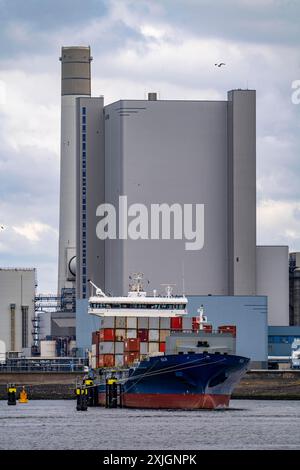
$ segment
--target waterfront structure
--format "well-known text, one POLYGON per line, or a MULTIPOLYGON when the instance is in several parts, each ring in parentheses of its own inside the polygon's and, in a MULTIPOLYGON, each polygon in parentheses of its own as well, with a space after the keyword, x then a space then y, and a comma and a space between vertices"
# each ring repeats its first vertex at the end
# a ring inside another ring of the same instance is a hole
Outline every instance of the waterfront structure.
POLYGON ((0 309, 0 341, 5 345, 5 349, 7 353, 23 352, 29 355, 33 344, 33 339, 32 335, 34 314, 34 303, 36 283, 36 272, 35 268, 0 268, 0 296, 1 300, 0 309))
POLYGON ((268 352, 269 356, 275 356, 284 357, 282 356, 291 357, 291 348, 293 343, 296 339, 300 340, 300 326, 269 326, 268 331, 268 352))

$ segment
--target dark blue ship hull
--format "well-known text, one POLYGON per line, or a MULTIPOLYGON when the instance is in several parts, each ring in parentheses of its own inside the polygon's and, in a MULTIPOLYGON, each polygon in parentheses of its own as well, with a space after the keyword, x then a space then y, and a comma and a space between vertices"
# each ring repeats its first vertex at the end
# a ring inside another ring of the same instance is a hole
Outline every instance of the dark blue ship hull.
MULTIPOLYGON (((152 357, 139 363, 137 367, 130 369, 128 377, 124 379, 122 396, 123 406, 135 408, 161 408, 194 409, 227 407, 233 390, 247 370, 249 362, 248 358, 233 355, 204 353, 200 354, 169 355, 152 357)), ((99 400, 101 404, 105 404, 105 383, 99 385, 99 400)))

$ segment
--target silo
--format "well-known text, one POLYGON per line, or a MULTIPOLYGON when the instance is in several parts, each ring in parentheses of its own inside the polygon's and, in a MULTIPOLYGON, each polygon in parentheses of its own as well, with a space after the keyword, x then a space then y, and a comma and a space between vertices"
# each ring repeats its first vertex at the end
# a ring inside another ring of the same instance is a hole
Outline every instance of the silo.
POLYGON ((75 243, 76 235, 76 188, 75 184, 76 180, 76 97, 91 96, 91 62, 90 47, 85 47, 81 46, 73 47, 62 47, 62 51, 60 59, 62 65, 61 80, 61 153, 60 176, 60 206, 59 239, 58 282, 58 293, 60 296, 62 288, 70 288, 75 287, 75 274, 74 270, 76 249, 75 243))

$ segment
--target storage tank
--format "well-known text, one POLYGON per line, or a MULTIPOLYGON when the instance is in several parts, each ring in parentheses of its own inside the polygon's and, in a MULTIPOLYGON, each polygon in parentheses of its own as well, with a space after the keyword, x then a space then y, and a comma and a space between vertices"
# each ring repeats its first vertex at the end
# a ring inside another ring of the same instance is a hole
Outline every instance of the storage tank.
POLYGON ((41 341, 40 342, 40 353, 41 357, 56 357, 56 341, 54 340, 43 340, 41 341))

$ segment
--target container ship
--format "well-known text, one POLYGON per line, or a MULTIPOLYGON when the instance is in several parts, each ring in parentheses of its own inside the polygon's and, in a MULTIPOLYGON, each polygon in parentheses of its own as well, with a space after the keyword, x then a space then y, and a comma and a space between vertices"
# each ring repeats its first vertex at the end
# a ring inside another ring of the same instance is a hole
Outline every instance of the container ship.
POLYGON ((143 289, 142 274, 133 275, 133 282, 127 297, 107 297, 102 290, 92 284, 97 292, 89 298, 89 313, 101 317, 101 329, 93 333, 92 344, 91 368, 99 370, 100 379, 97 385, 98 404, 106 406, 120 406, 132 408, 198 409, 211 409, 228 407, 233 390, 248 369, 249 358, 235 355, 236 326, 232 325, 221 326, 215 332, 208 322, 201 305, 197 317, 187 317, 187 298, 183 296, 172 296, 172 286, 166 286, 166 295, 158 296, 155 290, 149 297, 143 289))

